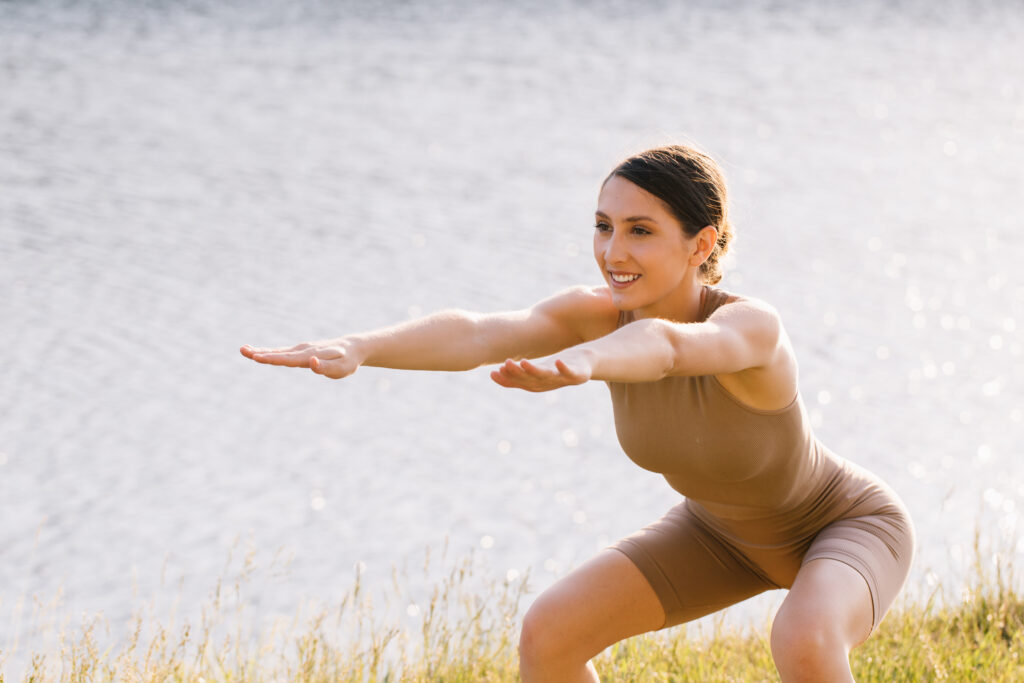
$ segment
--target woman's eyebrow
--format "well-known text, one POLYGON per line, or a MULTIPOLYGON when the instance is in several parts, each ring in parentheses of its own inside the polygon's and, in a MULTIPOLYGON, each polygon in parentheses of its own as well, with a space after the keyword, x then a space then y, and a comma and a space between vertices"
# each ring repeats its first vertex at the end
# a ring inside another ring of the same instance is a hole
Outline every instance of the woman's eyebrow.
MULTIPOLYGON (((623 222, 631 223, 632 222, 645 222, 657 223, 653 218, 643 215, 638 215, 636 216, 632 216, 624 219, 623 222)), ((610 220, 610 217, 606 214, 598 210, 596 211, 596 215, 602 218, 610 220)))

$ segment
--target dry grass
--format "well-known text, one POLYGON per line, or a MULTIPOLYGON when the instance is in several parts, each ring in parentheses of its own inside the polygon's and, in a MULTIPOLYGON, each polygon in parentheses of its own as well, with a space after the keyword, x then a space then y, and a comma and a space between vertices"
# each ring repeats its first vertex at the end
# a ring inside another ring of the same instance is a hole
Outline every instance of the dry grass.
MULTIPOLYGON (((136 616, 131 634, 122 642, 113 642, 104 620, 92 618, 73 630, 54 618, 57 603, 37 606, 35 620, 44 617, 59 628, 56 649, 25 652, 22 682, 199 682, 274 681, 303 682, 458 682, 517 681, 515 649, 521 600, 527 589, 526 578, 510 581, 485 581, 471 557, 452 563, 417 615, 419 630, 409 631, 410 619, 389 617, 395 605, 409 605, 402 588, 403 576, 396 572, 392 593, 376 606, 358 579, 339 605, 330 609, 304 610, 255 632, 238 595, 253 568, 249 557, 229 588, 219 584, 197 623, 163 624, 155 615, 136 616)), ((858 681, 1024 681, 1024 600, 1014 585, 1014 573, 1004 561, 978 562, 963 600, 939 600, 937 592, 926 605, 905 604, 891 612, 873 637, 853 654, 853 668, 858 681)), ((605 681, 776 681, 765 628, 741 630, 719 626, 709 636, 682 629, 631 639, 606 650, 596 662, 605 681)))

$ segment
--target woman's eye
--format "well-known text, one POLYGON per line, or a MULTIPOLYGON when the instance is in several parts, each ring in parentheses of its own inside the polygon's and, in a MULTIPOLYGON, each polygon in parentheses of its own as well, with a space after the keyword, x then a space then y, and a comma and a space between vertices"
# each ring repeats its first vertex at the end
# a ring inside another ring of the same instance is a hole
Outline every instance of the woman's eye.
POLYGON ((650 234, 650 231, 640 226, 633 226, 632 233, 640 235, 645 235, 650 234))
POLYGON ((610 228, 609 224, 604 222, 597 222, 595 225, 595 229, 601 232, 605 232, 611 229, 610 228))

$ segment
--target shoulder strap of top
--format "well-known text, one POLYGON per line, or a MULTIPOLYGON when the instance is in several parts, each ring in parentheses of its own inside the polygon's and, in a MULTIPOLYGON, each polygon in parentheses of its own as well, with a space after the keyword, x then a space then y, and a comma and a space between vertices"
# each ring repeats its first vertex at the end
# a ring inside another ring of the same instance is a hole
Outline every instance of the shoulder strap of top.
POLYGON ((739 297, 719 289, 706 285, 703 287, 703 300, 699 316, 698 317, 698 322, 706 321, 712 313, 723 305, 739 298, 739 297))

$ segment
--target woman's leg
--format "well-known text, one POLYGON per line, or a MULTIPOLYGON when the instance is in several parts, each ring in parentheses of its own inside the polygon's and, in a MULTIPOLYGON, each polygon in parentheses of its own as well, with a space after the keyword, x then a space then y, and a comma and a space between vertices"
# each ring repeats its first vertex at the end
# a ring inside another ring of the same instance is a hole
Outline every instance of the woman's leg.
POLYGON ((771 651, 782 680, 786 683, 794 681, 853 681, 849 663, 849 654, 852 648, 864 641, 870 633, 873 622, 873 605, 867 582, 861 574, 850 566, 837 560, 822 558, 809 561, 800 570, 774 621, 771 634, 771 651))
POLYGON ((628 637, 660 628, 665 620, 665 613, 656 594, 640 571, 626 555, 616 550, 606 549, 541 593, 531 606, 524 618, 519 646, 521 675, 524 683, 548 681, 567 683, 598 681, 596 672, 589 660, 611 645, 628 637))

